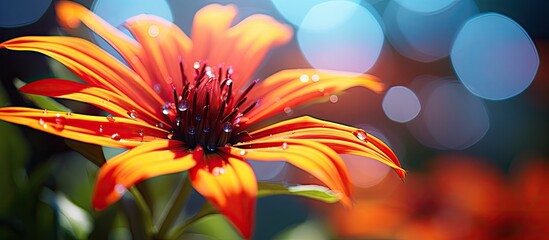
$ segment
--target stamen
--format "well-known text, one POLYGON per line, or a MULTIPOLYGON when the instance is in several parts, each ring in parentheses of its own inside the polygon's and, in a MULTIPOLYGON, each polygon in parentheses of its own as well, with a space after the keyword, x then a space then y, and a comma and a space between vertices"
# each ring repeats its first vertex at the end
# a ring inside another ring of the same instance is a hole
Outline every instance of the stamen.
POLYGON ((252 82, 240 96, 238 101, 239 101, 248 94, 251 90, 257 83, 259 80, 257 79, 253 81, 252 82))
POLYGON ((244 115, 251 111, 252 109, 258 105, 259 105, 260 101, 261 100, 257 100, 253 103, 247 108, 242 112, 242 115, 244 115))

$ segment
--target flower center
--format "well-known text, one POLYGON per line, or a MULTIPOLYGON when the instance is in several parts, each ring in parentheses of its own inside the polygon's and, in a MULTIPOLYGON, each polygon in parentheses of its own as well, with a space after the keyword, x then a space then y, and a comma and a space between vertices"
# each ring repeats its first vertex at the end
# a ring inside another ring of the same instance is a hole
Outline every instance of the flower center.
POLYGON ((256 100, 249 104, 247 95, 256 84, 257 80, 252 82, 244 91, 238 92, 233 89, 232 68, 223 71, 222 67, 217 67, 217 76, 211 66, 204 63, 196 62, 193 64, 194 70, 194 80, 189 82, 184 73, 182 61, 180 59, 180 70, 182 74, 183 86, 182 92, 178 93, 174 87, 173 94, 174 102, 165 104, 162 109, 162 113, 170 117, 172 124, 172 130, 167 138, 180 140, 187 143, 189 148, 200 146, 209 151, 215 151, 217 147, 231 144, 234 139, 235 133, 239 126, 240 119, 250 111, 260 102, 256 100))

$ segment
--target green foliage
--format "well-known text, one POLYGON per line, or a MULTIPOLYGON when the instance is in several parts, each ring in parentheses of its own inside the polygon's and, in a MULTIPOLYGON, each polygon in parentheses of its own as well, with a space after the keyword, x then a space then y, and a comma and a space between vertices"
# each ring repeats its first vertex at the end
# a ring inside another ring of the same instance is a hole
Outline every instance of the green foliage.
POLYGON ((329 203, 333 203, 339 201, 340 199, 337 194, 325 187, 316 185, 305 185, 289 186, 285 186, 280 184, 272 183, 261 183, 260 181, 258 188, 259 188, 258 195, 260 197, 279 194, 288 195, 293 195, 306 197, 318 200, 329 203))

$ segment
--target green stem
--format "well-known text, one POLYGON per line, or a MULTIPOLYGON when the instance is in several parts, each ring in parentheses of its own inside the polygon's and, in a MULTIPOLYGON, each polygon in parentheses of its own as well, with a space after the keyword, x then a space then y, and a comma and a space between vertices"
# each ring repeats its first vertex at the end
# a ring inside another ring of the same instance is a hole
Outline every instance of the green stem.
POLYGON ((153 232, 152 216, 151 212, 142 195, 136 187, 133 187, 129 189, 129 191, 132 195, 138 207, 142 214, 143 220, 145 227, 145 231, 147 232, 148 236, 152 236, 153 232))
POLYGON ((190 183, 189 179, 185 173, 182 181, 178 185, 176 192, 169 201, 163 213, 158 222, 161 226, 157 227, 158 231, 156 235, 158 239, 163 239, 165 235, 169 229, 177 219, 179 217, 180 213, 183 208, 192 189, 191 183, 190 183))
POLYGON ((183 234, 185 229, 192 224, 206 216, 217 213, 216 212, 216 211, 209 203, 205 202, 197 214, 196 214, 192 217, 188 219, 182 224, 177 227, 170 232, 168 239, 180 239, 181 235, 183 234))

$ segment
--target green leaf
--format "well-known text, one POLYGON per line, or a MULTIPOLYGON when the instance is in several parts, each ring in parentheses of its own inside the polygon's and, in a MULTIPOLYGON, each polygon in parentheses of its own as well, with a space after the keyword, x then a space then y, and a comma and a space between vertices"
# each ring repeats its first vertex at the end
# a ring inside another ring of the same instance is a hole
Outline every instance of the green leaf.
MULTIPOLYGON (((32 94, 28 94, 22 93, 22 95, 29 99, 31 101, 37 106, 40 108, 51 110, 55 111, 70 112, 70 109, 61 104, 53 99, 45 96, 36 95, 32 94)), ((17 78, 13 80, 14 84, 17 88, 20 88, 27 84, 21 80, 17 78)))
POLYGON ((103 150, 102 146, 82 142, 69 139, 65 139, 65 143, 72 149, 79 153, 86 158, 99 167, 101 167, 106 161, 103 151, 103 150))
POLYGON ((42 201, 49 204, 59 215, 60 226, 76 239, 85 239, 91 231, 93 227, 92 223, 92 219, 88 212, 76 205, 67 198, 64 194, 60 193, 56 193, 49 189, 43 188, 42 192, 40 197, 42 201))
POLYGON ((334 203, 339 201, 340 199, 337 194, 325 187, 316 185, 305 185, 289 186, 285 186, 280 184, 272 183, 266 183, 260 182, 258 186, 258 197, 262 197, 266 196, 283 194, 284 195, 293 195, 306 197, 322 201, 329 203, 334 203))

